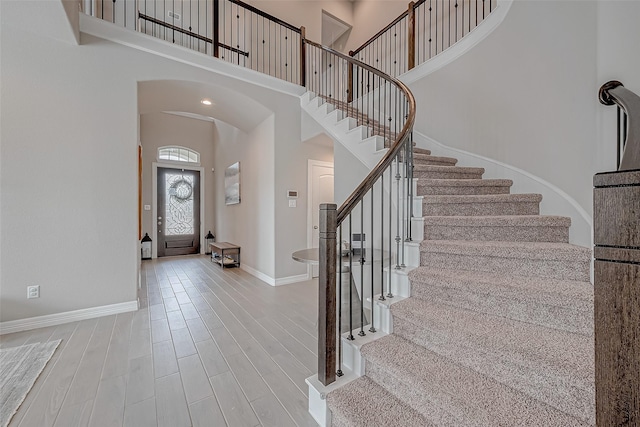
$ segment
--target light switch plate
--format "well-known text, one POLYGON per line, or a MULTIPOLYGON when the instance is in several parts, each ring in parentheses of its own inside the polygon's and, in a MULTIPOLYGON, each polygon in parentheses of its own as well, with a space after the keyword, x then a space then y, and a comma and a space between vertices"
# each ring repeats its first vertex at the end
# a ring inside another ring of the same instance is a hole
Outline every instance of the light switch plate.
POLYGON ((146 211, 150 211, 151 209, 151 205, 144 205, 144 210, 146 211))
POLYGON ((297 200, 293 199, 291 200, 289 200, 289 207, 291 208, 295 208, 297 205, 297 200))

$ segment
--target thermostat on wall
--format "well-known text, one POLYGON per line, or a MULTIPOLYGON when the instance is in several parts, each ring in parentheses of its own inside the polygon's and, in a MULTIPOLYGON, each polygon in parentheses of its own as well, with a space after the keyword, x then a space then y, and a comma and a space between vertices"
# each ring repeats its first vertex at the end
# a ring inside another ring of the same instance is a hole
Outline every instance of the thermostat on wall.
POLYGON ((298 197, 298 192, 294 190, 288 190, 287 193, 287 198, 292 199, 297 199, 298 197))

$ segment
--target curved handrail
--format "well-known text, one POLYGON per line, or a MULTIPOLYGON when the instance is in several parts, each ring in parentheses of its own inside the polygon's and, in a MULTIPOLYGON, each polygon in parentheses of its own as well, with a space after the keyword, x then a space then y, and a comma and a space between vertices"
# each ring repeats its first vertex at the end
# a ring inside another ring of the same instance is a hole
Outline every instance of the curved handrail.
POLYGON ((625 88, 621 82, 613 80, 602 85, 599 91, 599 99, 602 104, 607 105, 618 105, 625 113, 628 117, 628 123, 626 127, 623 131, 626 135, 626 139, 622 142, 623 151, 618 170, 629 170, 640 169, 640 96, 633 92, 625 88))
POLYGON ((335 55, 376 75, 396 85, 406 96, 409 108, 405 124, 385 155, 374 167, 361 183, 343 203, 337 210, 337 225, 341 224, 351 210, 353 210, 398 155, 402 149, 405 141, 411 134, 415 120, 416 102, 412 93, 405 84, 393 77, 367 64, 349 56, 317 43, 305 39, 304 43, 318 48, 335 55))

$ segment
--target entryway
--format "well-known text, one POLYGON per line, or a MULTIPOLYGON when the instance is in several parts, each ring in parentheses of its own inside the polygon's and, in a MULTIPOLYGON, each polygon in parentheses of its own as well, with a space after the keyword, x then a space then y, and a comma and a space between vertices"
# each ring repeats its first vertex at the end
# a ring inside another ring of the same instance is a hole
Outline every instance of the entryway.
POLYGON ((157 231, 157 257, 196 254, 200 252, 200 172, 195 170, 178 169, 163 167, 157 167, 157 207, 156 211, 157 231))

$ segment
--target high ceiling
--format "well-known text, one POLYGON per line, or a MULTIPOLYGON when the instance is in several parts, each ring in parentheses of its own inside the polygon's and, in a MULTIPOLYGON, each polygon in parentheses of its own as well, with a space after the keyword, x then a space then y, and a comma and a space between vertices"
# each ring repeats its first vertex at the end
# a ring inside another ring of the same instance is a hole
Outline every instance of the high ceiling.
POLYGON ((249 132, 271 115, 272 111, 247 96, 225 87, 188 81, 172 80, 155 80, 155 81, 138 82, 138 109, 140 114, 164 112, 202 120, 219 120, 227 123, 245 132, 249 132), (212 101, 211 105, 202 105, 203 98, 212 101))

